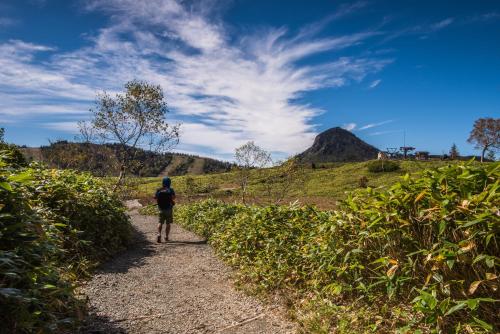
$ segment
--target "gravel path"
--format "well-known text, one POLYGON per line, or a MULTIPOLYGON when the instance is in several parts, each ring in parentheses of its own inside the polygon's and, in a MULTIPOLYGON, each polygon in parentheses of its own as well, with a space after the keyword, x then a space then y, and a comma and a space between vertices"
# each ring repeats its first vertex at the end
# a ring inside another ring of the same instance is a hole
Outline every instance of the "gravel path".
POLYGON ((293 333, 296 329, 295 325, 285 320, 279 307, 270 305, 265 305, 235 289, 231 281, 231 270, 218 260, 209 246, 197 236, 176 225, 172 227, 169 243, 156 244, 156 218, 139 215, 135 209, 131 215, 136 232, 134 244, 130 249, 104 265, 82 289, 89 299, 90 316, 82 333, 276 333, 293 333))

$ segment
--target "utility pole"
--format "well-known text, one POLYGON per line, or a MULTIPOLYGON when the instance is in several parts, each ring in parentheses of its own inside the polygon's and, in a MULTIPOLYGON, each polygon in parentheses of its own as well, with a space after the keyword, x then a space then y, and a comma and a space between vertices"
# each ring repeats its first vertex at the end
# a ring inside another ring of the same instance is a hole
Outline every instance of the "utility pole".
POLYGON ((404 159, 407 159, 407 156, 408 152, 415 150, 415 147, 407 146, 406 145, 406 130, 404 130, 403 133, 403 146, 399 148, 403 153, 404 159))

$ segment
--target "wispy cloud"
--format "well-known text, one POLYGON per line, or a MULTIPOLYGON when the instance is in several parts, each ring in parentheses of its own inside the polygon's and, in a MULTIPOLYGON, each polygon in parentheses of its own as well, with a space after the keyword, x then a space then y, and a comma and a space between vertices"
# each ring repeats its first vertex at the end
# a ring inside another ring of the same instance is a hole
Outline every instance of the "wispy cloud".
POLYGON ((333 16, 334 19, 339 19, 349 15, 356 12, 365 7, 369 4, 367 1, 354 1, 356 2, 347 3, 340 5, 338 9, 333 16))
POLYGON ((342 128, 349 131, 354 131, 352 130, 356 129, 357 124, 355 123, 347 123, 342 126, 342 128))
POLYGON ((327 16, 323 19, 317 22, 304 26, 299 32, 298 36, 302 37, 313 36, 319 32, 334 21, 340 20, 345 18, 360 11, 360 10, 368 5, 368 1, 355 1, 355 2, 340 4, 333 14, 327 16))
POLYGON ((364 130, 376 127, 387 124, 393 122, 393 120, 386 120, 381 122, 368 124, 361 127, 357 130, 364 130))
POLYGON ((477 14, 469 17, 463 22, 468 23, 476 23, 478 22, 483 23, 487 23, 495 20, 500 19, 500 13, 498 12, 489 12, 487 13, 477 14))
POLYGON ((450 17, 432 23, 422 24, 411 26, 388 33, 382 41, 384 43, 401 37, 408 36, 415 36, 421 39, 426 39, 428 36, 446 28, 451 25, 455 22, 455 18, 450 17))
POLYGON ((382 80, 381 79, 377 79, 377 80, 372 81, 369 86, 369 89, 372 89, 376 87, 380 84, 382 80))
POLYGON ((433 31, 437 31, 442 29, 450 25, 454 22, 455 19, 451 17, 442 20, 438 22, 434 23, 430 25, 428 30, 433 31))
POLYGON ((368 134, 371 136, 375 136, 389 134, 403 132, 403 130, 390 130, 388 131, 381 131, 375 132, 368 134))
MULTIPOLYGON (((174 119, 188 119, 183 126, 180 149, 189 150, 201 147, 212 150, 216 154, 227 154, 247 140, 254 140, 266 149, 275 152, 295 153, 307 147, 316 134, 310 120, 323 111, 295 101, 306 92, 327 87, 339 87, 363 80, 368 74, 378 72, 393 60, 381 56, 341 57, 322 63, 299 65, 299 61, 322 52, 333 53, 362 43, 378 34, 375 30, 339 36, 317 38, 313 33, 292 35, 286 28, 267 28, 235 39, 221 21, 206 8, 186 7, 179 1, 94 0, 86 2, 85 9, 110 15, 111 23, 89 38, 91 44, 71 52, 60 52, 53 47, 12 40, 0 45, 0 95, 8 97, 0 103, 0 116, 28 117, 36 113, 54 114, 68 112, 85 114, 90 107, 97 91, 104 90, 113 93, 121 90, 124 82, 133 79, 145 80, 162 85, 174 119), (44 61, 38 61, 38 54, 45 53, 44 61)), ((59 129, 71 129, 70 121, 64 120, 59 129)), ((57 128, 55 124, 45 125, 57 128)))
POLYGON ((0 27, 8 27, 13 26, 19 23, 18 22, 18 21, 14 19, 6 17, 0 17, 0 27))
POLYGON ((67 122, 55 122, 41 123, 44 128, 61 131, 76 134, 79 132, 78 127, 78 125, 76 121, 71 121, 67 122))

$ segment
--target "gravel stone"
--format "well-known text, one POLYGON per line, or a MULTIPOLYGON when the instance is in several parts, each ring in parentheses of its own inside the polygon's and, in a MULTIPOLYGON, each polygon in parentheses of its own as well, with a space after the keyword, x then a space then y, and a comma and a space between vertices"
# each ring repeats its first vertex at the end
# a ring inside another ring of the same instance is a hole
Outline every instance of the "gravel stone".
POLYGON ((298 327, 286 318, 282 306, 265 304, 235 289, 231 279, 232 271, 217 258, 211 248, 198 236, 174 224, 171 228, 170 242, 156 243, 156 235, 157 221, 156 217, 140 215, 137 211, 138 206, 136 202, 128 202, 135 232, 133 245, 129 249, 101 267, 89 282, 82 287, 82 293, 89 298, 90 314, 80 333, 246 333, 250 334, 263 333, 295 333, 298 327))

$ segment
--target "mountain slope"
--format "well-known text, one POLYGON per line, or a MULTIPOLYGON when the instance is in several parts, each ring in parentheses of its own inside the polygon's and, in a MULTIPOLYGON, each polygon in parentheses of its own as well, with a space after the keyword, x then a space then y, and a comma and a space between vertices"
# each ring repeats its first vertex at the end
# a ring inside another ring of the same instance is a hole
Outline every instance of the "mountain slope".
MULTIPOLYGON (((102 145, 87 143, 77 143, 65 141, 59 141, 46 146, 20 149, 28 160, 42 161, 51 167, 63 169, 68 168, 84 171, 88 171, 97 176, 115 176, 119 174, 120 166, 118 159, 120 152, 120 146, 113 144, 106 144, 102 145)), ((203 157, 177 153, 158 153, 140 149, 133 149, 127 148, 129 155, 135 157, 131 164, 130 173, 137 176, 153 177, 192 174, 196 175, 229 171, 232 165, 231 163, 203 157)))
POLYGON ((339 127, 334 127, 323 132, 317 135, 312 146, 297 157, 302 161, 307 162, 339 162, 364 161, 376 158, 379 150, 363 141, 350 132, 339 127))

